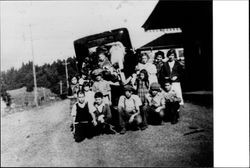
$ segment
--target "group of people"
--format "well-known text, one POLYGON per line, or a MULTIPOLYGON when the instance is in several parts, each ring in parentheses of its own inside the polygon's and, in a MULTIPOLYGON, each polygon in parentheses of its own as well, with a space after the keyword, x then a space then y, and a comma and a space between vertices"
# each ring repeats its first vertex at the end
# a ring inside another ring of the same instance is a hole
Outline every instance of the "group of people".
MULTIPOLYGON (((167 53, 168 61, 164 62, 165 54, 161 51, 155 52, 155 58, 153 63, 148 63, 149 57, 147 54, 143 54, 140 61, 135 68, 134 73, 126 78, 120 62, 114 64, 108 60, 105 50, 99 50, 98 55, 98 68, 92 71, 92 75, 93 81, 86 79, 84 73, 78 80, 76 76, 72 78, 71 83, 72 97, 78 98, 77 99, 72 108, 71 113, 73 120, 72 129, 76 141, 84 137, 81 133, 87 133, 86 136, 93 133, 98 134, 102 133, 113 134, 117 132, 124 134, 127 129, 140 130, 146 130, 149 124, 160 124, 169 121, 173 124, 178 123, 180 106, 184 104, 182 96, 180 81, 183 73, 183 67, 176 59, 176 52, 174 49, 170 49, 167 53), (119 87, 122 92, 116 96, 118 101, 116 102, 112 101, 112 86, 119 87)), ((122 52, 113 52, 117 54, 122 52)))

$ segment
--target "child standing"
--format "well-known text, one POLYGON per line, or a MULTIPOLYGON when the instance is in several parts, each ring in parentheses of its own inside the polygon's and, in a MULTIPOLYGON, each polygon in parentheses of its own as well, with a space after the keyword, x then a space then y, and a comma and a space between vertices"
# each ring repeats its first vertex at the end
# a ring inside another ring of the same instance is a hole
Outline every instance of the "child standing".
POLYGON ((111 105, 111 88, 109 82, 103 79, 102 76, 102 72, 97 70, 96 70, 93 72, 96 80, 93 84, 92 89, 92 91, 96 93, 97 92, 101 92, 103 95, 104 103, 111 105))
POLYGON ((70 88, 69 95, 71 97, 76 98, 77 97, 77 93, 79 90, 79 85, 78 80, 76 76, 73 76, 71 80, 70 86, 69 90, 70 88))
POLYGON ((83 91, 84 83, 88 81, 87 79, 86 81, 86 76, 83 74, 82 74, 78 81, 79 86, 79 90, 83 91))
POLYGON ((145 102, 145 95, 149 93, 149 85, 148 74, 146 70, 144 69, 142 69, 139 73, 138 77, 135 82, 136 90, 137 90, 137 94, 140 98, 143 105, 145 102))
POLYGON ((95 111, 94 104, 95 100, 94 96, 95 94, 94 92, 90 90, 90 86, 91 86, 90 82, 86 82, 86 80, 83 84, 83 91, 85 95, 85 99, 88 101, 90 110, 91 112, 95 111))
POLYGON ((166 108, 165 110, 165 116, 167 116, 166 114, 169 114, 169 118, 171 122, 171 124, 176 124, 178 122, 179 116, 179 110, 180 106, 181 98, 177 96, 176 92, 172 87, 172 82, 170 80, 166 80, 165 82, 164 89, 165 92, 163 93, 164 95, 166 108))
POLYGON ((158 82, 157 75, 156 77, 157 70, 155 65, 151 63, 148 62, 149 58, 148 54, 146 53, 144 53, 141 57, 141 62, 139 63, 138 64, 136 68, 140 70, 144 69, 147 70, 148 75, 149 77, 149 81, 150 85, 154 82, 158 82))
POLYGON ((112 116, 111 114, 111 110, 109 105, 104 103, 103 98, 103 94, 100 92, 98 92, 94 94, 95 100, 94 107, 95 105, 95 110, 94 112, 97 124, 96 127, 97 133, 102 133, 115 134, 115 131, 111 128, 110 121, 112 116))
POLYGON ((77 94, 77 101, 73 106, 71 112, 72 117, 73 121, 73 132, 75 141, 78 142, 82 140, 89 135, 90 135, 90 129, 93 123, 94 126, 97 125, 94 113, 89 110, 90 109, 90 105, 86 99, 85 100, 85 96, 83 92, 79 91, 77 94))

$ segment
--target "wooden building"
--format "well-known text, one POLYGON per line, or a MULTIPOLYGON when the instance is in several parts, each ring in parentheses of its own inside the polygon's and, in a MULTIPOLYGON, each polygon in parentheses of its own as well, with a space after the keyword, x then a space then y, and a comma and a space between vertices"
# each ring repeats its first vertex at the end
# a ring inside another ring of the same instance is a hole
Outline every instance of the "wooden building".
MULTIPOLYGON (((213 91, 213 71, 212 32, 212 1, 210 0, 199 1, 177 0, 174 1, 170 0, 160 0, 157 4, 152 12, 142 27, 143 27, 145 31, 150 31, 154 30, 163 31, 164 29, 179 28, 181 29, 183 36, 183 44, 185 59, 185 77, 183 80, 183 91, 213 91)), ((165 40, 161 41, 157 40, 157 45, 164 45, 165 40)), ((148 46, 146 45, 144 48, 148 46)))

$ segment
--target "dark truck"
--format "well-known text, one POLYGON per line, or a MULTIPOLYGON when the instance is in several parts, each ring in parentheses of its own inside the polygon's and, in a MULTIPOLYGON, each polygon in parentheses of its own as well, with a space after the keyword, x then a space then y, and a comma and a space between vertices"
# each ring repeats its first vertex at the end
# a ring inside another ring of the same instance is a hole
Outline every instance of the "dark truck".
MULTIPOLYGON (((74 47, 76 55, 77 65, 79 74, 86 73, 88 78, 91 79, 91 72, 95 69, 97 68, 97 61, 98 63, 97 56, 95 50, 97 47, 104 46, 108 47, 109 45, 108 44, 116 42, 121 42, 125 48, 125 53, 123 65, 124 65, 123 71, 125 75, 126 78, 130 76, 133 73, 138 62, 138 57, 133 50, 128 30, 125 28, 118 28, 120 29, 115 29, 110 31, 106 31, 102 33, 92 35, 81 38, 74 41, 74 47), (83 70, 82 66, 83 62, 88 65, 87 69, 83 70)), ((112 102, 114 106, 116 106, 118 102, 119 96, 121 93, 121 87, 123 86, 111 86, 112 94, 112 102)), ((110 57, 107 58, 110 60, 110 57)))
POLYGON ((89 62, 89 63, 94 66, 89 69, 93 70, 97 60, 96 59, 96 55, 91 53, 90 50, 95 48, 99 46, 104 46, 110 43, 117 42, 121 42, 125 48, 126 53, 124 59, 124 72, 126 77, 127 77, 132 74, 137 63, 138 59, 138 57, 134 53, 128 31, 126 28, 118 28, 120 29, 115 29, 110 31, 106 31, 102 33, 92 35, 81 38, 74 41, 74 47, 76 55, 77 62, 77 66, 80 74, 80 70, 83 62, 89 62))

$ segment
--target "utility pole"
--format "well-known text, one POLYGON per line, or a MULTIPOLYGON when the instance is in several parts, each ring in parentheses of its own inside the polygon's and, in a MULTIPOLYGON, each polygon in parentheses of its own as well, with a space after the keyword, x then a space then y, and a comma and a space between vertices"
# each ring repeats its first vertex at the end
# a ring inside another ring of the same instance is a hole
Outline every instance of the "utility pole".
POLYGON ((33 71, 34 83, 34 100, 36 107, 38 107, 37 96, 37 89, 36 74, 35 70, 34 55, 33 44, 32 33, 31 28, 31 24, 29 24, 30 30, 31 44, 32 57, 33 61, 32 60, 33 64, 32 63, 33 67, 33 71))
POLYGON ((67 65, 70 63, 67 63, 66 59, 64 64, 63 62, 64 66, 65 64, 66 77, 67 89, 69 88, 68 74, 68 72, 67 65))
POLYGON ((46 100, 45 88, 43 86, 43 92, 44 100, 46 100))
POLYGON ((59 83, 60 85, 60 95, 62 95, 62 83, 61 79, 59 83))

